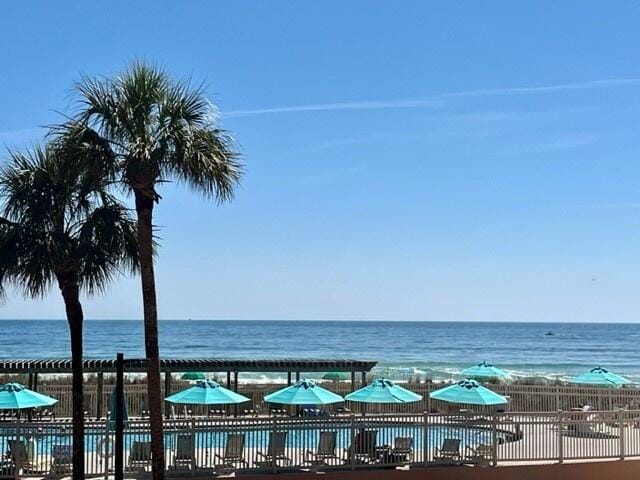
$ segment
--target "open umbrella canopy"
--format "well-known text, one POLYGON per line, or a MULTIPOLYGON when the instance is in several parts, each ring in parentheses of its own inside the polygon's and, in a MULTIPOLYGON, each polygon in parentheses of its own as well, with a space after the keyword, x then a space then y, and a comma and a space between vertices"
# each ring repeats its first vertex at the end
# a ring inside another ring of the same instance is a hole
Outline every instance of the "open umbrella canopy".
POLYGON ((0 409, 7 410, 14 410, 50 406, 54 405, 58 400, 53 398, 28 389, 19 383, 8 383, 0 387, 0 409))
POLYGON ((579 375, 569 380, 570 383, 591 385, 595 385, 615 387, 632 384, 633 382, 602 367, 596 367, 585 373, 579 375))
POLYGON ((391 381, 387 379, 376 379, 371 384, 361 388, 345 396, 345 400, 364 403, 407 403, 421 400, 422 396, 395 384, 391 381))
POLYGON ((461 372, 467 378, 491 379, 496 378, 505 378, 509 376, 507 372, 493 365, 486 362, 482 362, 478 364, 466 369, 461 372))
POLYGON ((474 380, 470 379, 466 379, 451 385, 440 389, 430 393, 430 398, 452 403, 480 405, 498 405, 508 403, 508 399, 479 384, 474 380))
POLYGON ((185 372, 181 377, 182 380, 190 380, 192 381, 203 380, 207 379, 203 372, 185 372))
POLYGON ((343 372, 326 372, 322 377, 322 379, 326 380, 339 381, 347 380, 348 378, 347 374, 343 372))
POLYGON ((244 396, 223 387, 219 384, 211 380, 199 380, 196 384, 191 387, 167 397, 165 400, 172 403, 185 404, 235 404, 250 401, 250 399, 244 396))
POLYGON ((303 379, 292 385, 281 389, 265 396, 264 400, 268 402, 275 403, 293 405, 317 405, 337 403, 345 401, 342 397, 318 385, 313 380, 303 379))

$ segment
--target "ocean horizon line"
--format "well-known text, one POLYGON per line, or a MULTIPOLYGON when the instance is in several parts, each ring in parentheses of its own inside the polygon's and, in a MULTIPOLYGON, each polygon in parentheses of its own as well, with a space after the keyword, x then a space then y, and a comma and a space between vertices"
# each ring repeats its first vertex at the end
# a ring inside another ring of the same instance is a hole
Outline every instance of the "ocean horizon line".
MULTIPOLYGON (((520 324, 543 325, 627 325, 640 324, 640 322, 635 320, 625 321, 604 321, 552 320, 542 321, 520 320, 423 320, 401 319, 328 319, 316 318, 294 319, 280 319, 274 318, 260 319, 238 318, 234 319, 216 318, 165 318, 157 321, 162 322, 248 322, 278 322, 301 323, 312 322, 335 323, 390 323, 441 324, 445 323, 474 324, 520 324)), ((142 322, 143 318, 85 318, 84 322, 142 322)), ((0 322, 7 321, 17 321, 34 322, 43 321, 68 322, 63 318, 0 318, 0 322)))

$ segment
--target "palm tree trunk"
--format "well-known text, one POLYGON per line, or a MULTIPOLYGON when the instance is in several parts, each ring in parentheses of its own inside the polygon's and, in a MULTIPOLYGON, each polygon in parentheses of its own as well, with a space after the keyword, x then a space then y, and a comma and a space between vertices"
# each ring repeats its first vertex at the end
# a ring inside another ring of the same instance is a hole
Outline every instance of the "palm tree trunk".
POLYGON ((153 260, 153 224, 152 220, 154 200, 136 191, 137 228, 139 248, 139 257, 142 287, 145 336, 145 349, 147 360, 147 379, 151 440, 153 480, 163 480, 165 476, 165 462, 164 455, 162 406, 158 328, 157 306, 153 260))
POLYGON ((58 276, 59 286, 63 297, 70 331, 72 364, 72 412, 73 426, 72 479, 81 480, 85 478, 84 469, 84 412, 83 389, 83 312, 79 297, 79 287, 76 279, 66 279, 58 276))

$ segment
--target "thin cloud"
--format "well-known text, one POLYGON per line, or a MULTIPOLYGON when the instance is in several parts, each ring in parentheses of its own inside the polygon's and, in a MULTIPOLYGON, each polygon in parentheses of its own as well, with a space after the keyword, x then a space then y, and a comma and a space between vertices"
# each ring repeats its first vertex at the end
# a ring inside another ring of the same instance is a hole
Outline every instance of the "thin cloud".
POLYGON ((547 151, 568 150, 586 147, 602 142, 608 138, 606 135, 598 134, 593 134, 589 135, 569 135, 565 137, 540 143, 537 147, 538 150, 543 152, 547 151))
POLYGON ((234 117, 255 115, 285 113, 302 112, 327 111, 350 110, 365 110, 411 108, 432 108, 442 105, 442 102, 433 100, 416 98, 403 100, 381 101, 341 102, 337 103, 319 104, 267 108, 263 109, 234 110, 225 113, 225 117, 234 117))
POLYGON ((563 91, 592 89, 639 85, 640 83, 640 78, 628 78, 626 79, 611 79, 590 81, 566 84, 562 84, 545 86, 517 87, 463 91, 439 94, 437 97, 445 98, 448 97, 465 97, 480 96, 503 95, 554 92, 563 91))
POLYGON ((635 210, 640 209, 640 203, 632 202, 623 202, 621 203, 593 203, 581 204, 565 205, 563 208, 571 210, 595 210, 599 211, 620 210, 635 210))
POLYGON ((236 117, 288 113, 316 112, 321 111, 397 109, 435 108, 443 105, 446 98, 491 96, 546 93, 576 90, 583 90, 640 85, 640 78, 624 78, 622 79, 610 79, 542 86, 514 87, 449 92, 414 98, 391 100, 378 100, 299 105, 291 106, 282 106, 254 109, 232 110, 225 113, 225 117, 236 117))

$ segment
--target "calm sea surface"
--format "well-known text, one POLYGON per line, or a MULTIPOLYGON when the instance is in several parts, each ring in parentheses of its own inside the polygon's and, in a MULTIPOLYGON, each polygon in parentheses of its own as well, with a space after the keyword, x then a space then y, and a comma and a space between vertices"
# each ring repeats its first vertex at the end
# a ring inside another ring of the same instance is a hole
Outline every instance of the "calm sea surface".
MULTIPOLYGON (((385 375, 401 378, 406 368, 416 368, 433 378, 453 378, 463 367, 486 360, 509 370, 515 375, 542 376, 549 378, 564 377, 598 365, 602 365, 640 381, 640 324, 571 324, 430 322, 274 321, 161 321, 160 327, 162 357, 205 358, 344 358, 376 360, 385 375)), ((58 320, 0 320, 0 357, 17 359, 28 358, 60 358, 69 356, 67 322, 58 320)), ((130 357, 143 357, 143 327, 141 321, 104 321, 86 321, 85 332, 85 350, 87 358, 113 358, 118 350, 130 357)), ((246 374, 246 380, 261 380, 246 374)))

